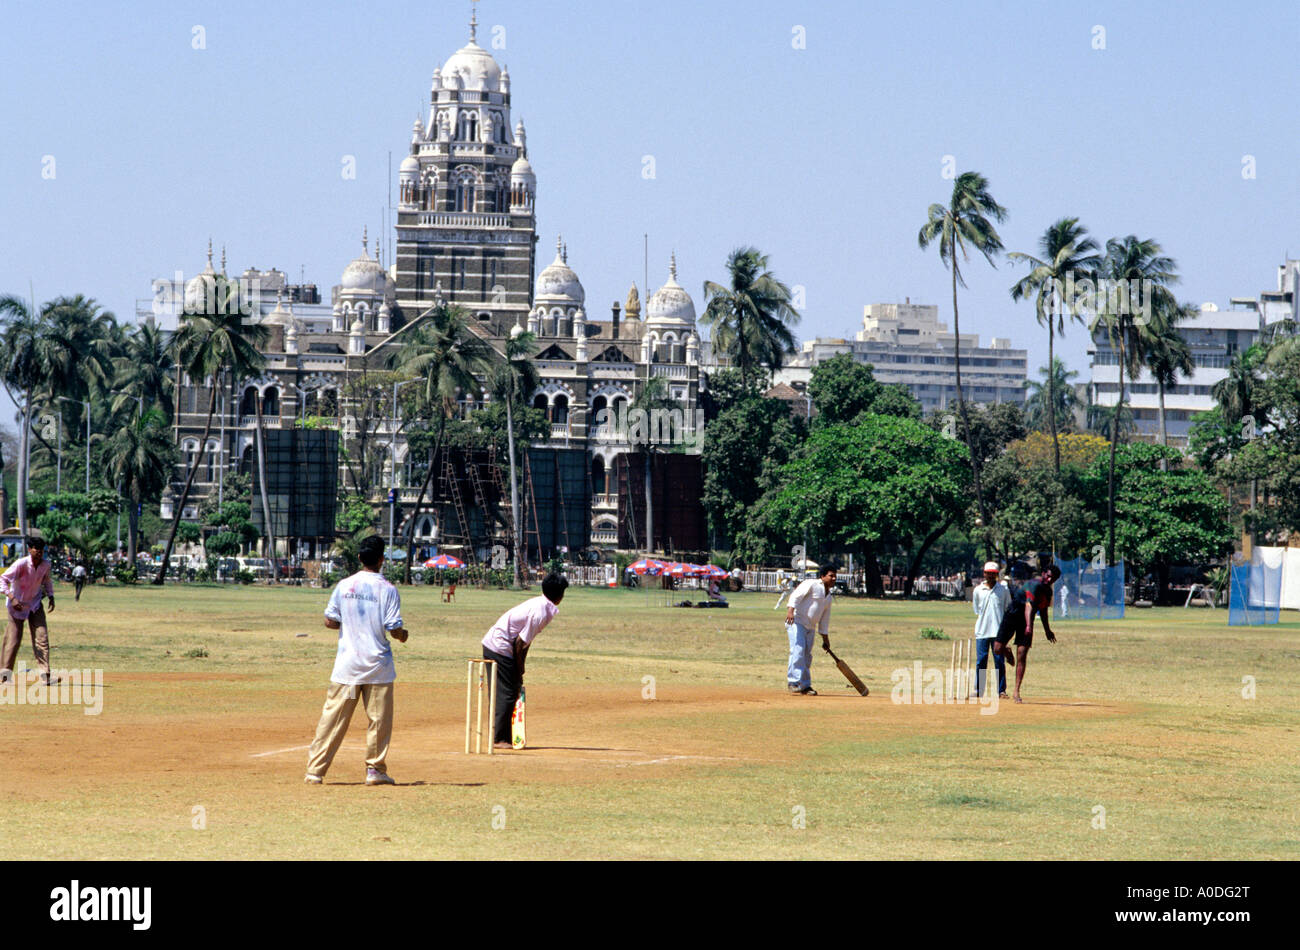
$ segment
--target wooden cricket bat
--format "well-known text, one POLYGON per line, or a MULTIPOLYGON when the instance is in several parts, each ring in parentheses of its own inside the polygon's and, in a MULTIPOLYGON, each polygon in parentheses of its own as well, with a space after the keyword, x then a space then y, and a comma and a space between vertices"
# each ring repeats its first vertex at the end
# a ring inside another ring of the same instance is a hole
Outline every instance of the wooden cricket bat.
POLYGON ((525 690, 521 684, 520 694, 515 704, 512 714, 511 726, 512 732, 512 748, 517 749, 523 749, 526 745, 525 718, 525 690))
POLYGON ((827 645, 826 650, 834 661, 839 670, 862 697, 869 696, 869 689, 863 682, 851 669, 848 665, 831 651, 827 645))

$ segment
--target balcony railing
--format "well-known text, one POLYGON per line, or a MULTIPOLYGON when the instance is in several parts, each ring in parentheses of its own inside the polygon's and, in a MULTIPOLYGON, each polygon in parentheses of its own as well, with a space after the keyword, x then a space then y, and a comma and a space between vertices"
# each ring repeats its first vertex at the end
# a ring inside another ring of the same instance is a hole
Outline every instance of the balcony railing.
POLYGON ((595 544, 617 544, 618 540, 618 534, 617 530, 593 530, 591 533, 591 541, 595 544))
POLYGON ((653 377, 664 377, 672 379, 687 379, 690 375, 690 369, 687 365, 677 364, 652 364, 651 368, 653 377))
POLYGON ((594 508, 617 508, 618 502, 618 498, 617 494, 609 494, 597 493, 592 495, 592 503, 594 508))
POLYGON ((474 228, 508 228, 510 224, 510 215, 493 213, 441 212, 420 212, 419 223, 423 226, 465 227, 474 228))
POLYGON ((551 438, 556 439, 568 439, 571 435, 571 426, 567 423, 552 423, 550 428, 551 432, 551 438))
MULTIPOLYGON (((277 429, 281 428, 281 418, 277 415, 269 415, 263 414, 263 423, 266 429, 277 429)), ((257 423, 257 415, 240 416, 240 426, 245 428, 250 427, 255 427, 257 423)))

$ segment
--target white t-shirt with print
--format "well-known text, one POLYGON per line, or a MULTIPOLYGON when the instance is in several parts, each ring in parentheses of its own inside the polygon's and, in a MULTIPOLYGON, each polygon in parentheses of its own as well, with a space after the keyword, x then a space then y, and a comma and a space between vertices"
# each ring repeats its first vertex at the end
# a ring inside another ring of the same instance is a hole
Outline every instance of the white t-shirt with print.
POLYGON ((340 622, 337 657, 331 677, 332 682, 344 685, 359 685, 393 683, 396 677, 391 647, 385 631, 402 628, 400 596, 396 588, 377 572, 363 570, 337 583, 324 613, 326 618, 340 622))

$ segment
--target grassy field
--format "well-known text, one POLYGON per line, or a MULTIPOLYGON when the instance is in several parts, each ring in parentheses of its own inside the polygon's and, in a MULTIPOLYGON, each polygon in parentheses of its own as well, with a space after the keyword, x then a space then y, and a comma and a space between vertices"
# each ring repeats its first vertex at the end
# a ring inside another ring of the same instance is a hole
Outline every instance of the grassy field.
POLYGON ((1300 857, 1300 626, 1293 613, 1269 628, 1227 628, 1225 610, 1134 610, 1123 622, 1061 622, 1056 646, 1036 638, 1021 707, 1003 702, 992 715, 975 706, 893 702, 890 675, 915 665, 946 670, 952 644, 919 637, 924 625, 968 637, 973 619, 968 604, 836 601, 831 626, 833 648, 869 683, 871 697, 857 697, 818 649, 813 660, 818 697, 789 697, 784 686, 786 642, 773 594, 733 594, 731 610, 685 610, 654 606, 644 592, 573 589, 534 649, 529 666, 529 750, 486 757, 463 755, 465 662, 492 620, 519 595, 460 588, 455 605, 440 604, 436 588, 403 593, 410 643, 395 646, 399 679, 390 767, 398 788, 364 787, 364 717, 360 713, 323 787, 305 787, 301 776, 334 657, 334 636, 320 623, 326 592, 305 589, 190 587, 96 588, 76 603, 66 594, 50 618, 55 668, 104 669, 103 712, 92 717, 76 706, 0 705, 6 766, 0 771, 0 831, 11 859, 189 858, 988 858, 1180 859, 1300 857))

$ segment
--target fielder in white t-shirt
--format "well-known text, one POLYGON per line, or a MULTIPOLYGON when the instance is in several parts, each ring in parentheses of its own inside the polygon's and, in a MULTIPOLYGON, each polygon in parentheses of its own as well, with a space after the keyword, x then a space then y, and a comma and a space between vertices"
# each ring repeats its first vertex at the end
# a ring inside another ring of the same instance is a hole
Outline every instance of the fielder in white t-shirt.
POLYGON ((325 627, 339 631, 337 654, 324 707, 310 750, 305 781, 309 784, 320 784, 346 734, 359 697, 363 701, 369 723, 367 734, 366 785, 395 785, 386 772, 386 758, 391 737, 393 717, 393 685, 396 675, 389 635, 403 643, 409 636, 403 625, 399 593, 382 575, 384 541, 373 535, 360 542, 362 570, 336 584, 325 611, 325 627))

